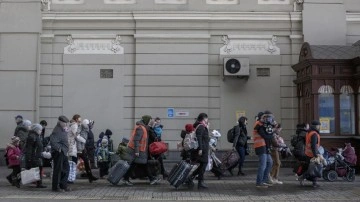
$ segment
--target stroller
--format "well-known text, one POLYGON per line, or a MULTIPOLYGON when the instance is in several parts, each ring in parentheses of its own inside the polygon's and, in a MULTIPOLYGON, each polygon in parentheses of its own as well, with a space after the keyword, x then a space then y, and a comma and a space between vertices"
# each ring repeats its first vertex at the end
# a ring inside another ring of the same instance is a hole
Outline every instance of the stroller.
POLYGON ((348 181, 349 182, 353 182, 355 179, 355 169, 354 167, 356 164, 357 159, 354 148, 348 143, 344 150, 341 148, 335 149, 333 148, 329 151, 325 151, 324 156, 328 163, 328 165, 324 168, 323 173, 323 177, 325 180, 333 182, 334 181, 339 177, 343 177, 343 179, 348 181))

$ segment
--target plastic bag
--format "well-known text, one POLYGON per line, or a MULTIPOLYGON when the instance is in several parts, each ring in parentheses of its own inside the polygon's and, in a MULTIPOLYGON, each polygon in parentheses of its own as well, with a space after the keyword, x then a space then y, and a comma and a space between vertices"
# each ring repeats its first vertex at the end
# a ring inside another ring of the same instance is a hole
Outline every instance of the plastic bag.
POLYGON ((30 168, 32 169, 22 171, 21 174, 21 181, 23 185, 35 182, 40 180, 40 172, 39 167, 34 167, 36 168, 30 168))
POLYGON ((206 167, 206 171, 211 171, 213 167, 213 161, 210 155, 208 157, 208 162, 206 167))

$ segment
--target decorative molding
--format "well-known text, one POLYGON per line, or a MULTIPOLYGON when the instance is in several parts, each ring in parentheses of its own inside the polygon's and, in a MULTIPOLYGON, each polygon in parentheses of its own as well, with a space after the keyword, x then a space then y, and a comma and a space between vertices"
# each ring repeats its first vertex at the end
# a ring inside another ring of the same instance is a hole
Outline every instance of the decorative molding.
POLYGON ((256 36, 246 35, 240 36, 242 35, 225 35, 221 38, 224 43, 224 46, 220 48, 220 55, 280 55, 280 48, 276 45, 277 37, 272 35, 260 35, 256 36))
MULTIPOLYGON (((202 21, 200 20, 209 21, 276 21, 291 21, 295 22, 298 21, 302 22, 302 12, 296 12, 287 12, 201 12, 197 13, 181 12, 151 12, 143 11, 141 12, 136 12, 132 13, 128 12, 57 12, 43 13, 42 18, 44 21, 71 20, 100 20, 104 21, 109 20, 173 20, 195 20, 202 21)), ((354 15, 353 19, 357 19, 354 15)))
POLYGON ((187 4, 187 0, 155 0, 155 4, 187 4))
POLYGON ((296 3, 299 4, 303 4, 304 2, 304 0, 296 0, 296 3))
POLYGON ((239 4, 239 0, 206 0, 206 4, 239 4))
POLYGON ((50 11, 51 9, 51 0, 41 0, 41 6, 42 4, 41 9, 43 12, 44 8, 47 8, 47 11, 50 11))
POLYGON ((134 34, 134 38, 138 39, 139 38, 167 38, 171 39, 175 38, 186 39, 209 39, 210 37, 210 35, 208 34, 134 34))
POLYGON ((104 0, 104 4, 136 4, 136 0, 104 0))
POLYGON ((55 4, 83 4, 84 2, 84 0, 52 0, 52 3, 55 4))
POLYGON ((105 37, 109 35, 101 36, 97 36, 86 38, 82 35, 83 36, 79 35, 77 36, 81 36, 75 39, 73 39, 73 35, 69 35, 66 40, 68 45, 64 49, 64 54, 124 54, 124 49, 121 45, 120 40, 121 42, 121 38, 119 34, 115 38, 112 38, 112 40, 107 37, 105 37))
POLYGON ((290 0, 258 0, 258 4, 290 4, 290 0))
POLYGON ((360 12, 356 12, 358 13, 346 13, 346 21, 351 22, 360 22, 360 12))

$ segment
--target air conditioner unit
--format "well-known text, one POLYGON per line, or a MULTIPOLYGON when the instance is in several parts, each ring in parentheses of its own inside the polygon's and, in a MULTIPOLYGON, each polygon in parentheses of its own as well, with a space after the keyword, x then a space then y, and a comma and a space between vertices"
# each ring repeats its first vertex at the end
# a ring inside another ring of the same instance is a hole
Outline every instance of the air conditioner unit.
POLYGON ((224 76, 248 76, 250 75, 249 60, 248 58, 224 58, 224 76))

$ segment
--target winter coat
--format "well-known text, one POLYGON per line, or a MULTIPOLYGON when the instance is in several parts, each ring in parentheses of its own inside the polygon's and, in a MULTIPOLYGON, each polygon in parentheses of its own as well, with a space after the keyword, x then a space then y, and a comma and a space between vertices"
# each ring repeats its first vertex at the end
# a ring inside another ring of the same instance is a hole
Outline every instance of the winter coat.
POLYGON ((76 122, 72 122, 71 124, 70 122, 69 129, 70 129, 67 135, 68 135, 68 138, 69 150, 67 155, 73 157, 77 157, 77 145, 76 138, 78 134, 78 124, 76 122))
POLYGON ((25 165, 28 170, 30 168, 42 166, 42 159, 43 145, 39 134, 38 134, 34 131, 30 131, 26 142, 25 156, 25 160, 26 164, 25 165))
POLYGON ((97 158, 99 162, 108 162, 110 159, 110 153, 107 146, 105 147, 100 147, 97 152, 97 158))
POLYGON ((137 126, 141 125, 145 127, 147 129, 148 135, 148 139, 145 141, 147 142, 146 145, 148 144, 149 134, 149 128, 141 121, 140 121, 136 123, 136 128, 135 136, 133 140, 134 140, 134 144, 135 148, 133 149, 129 147, 128 146, 127 151, 129 158, 130 159, 125 159, 130 162, 133 162, 141 164, 145 164, 147 163, 148 155, 148 146, 147 149, 146 148, 144 152, 139 151, 139 143, 143 135, 143 130, 139 127, 137 127, 137 126), (136 158, 135 153, 139 153, 139 157, 137 157, 136 158))
POLYGON ((15 134, 14 135, 14 136, 19 137, 20 141, 19 146, 21 150, 25 150, 25 145, 26 141, 29 131, 27 128, 21 125, 16 127, 18 128, 17 129, 15 134))
POLYGON ((95 144, 94 135, 91 129, 89 127, 89 131, 87 139, 85 145, 86 150, 94 150, 95 148, 95 144))
POLYGON ((51 151, 54 152, 61 152, 66 156, 67 156, 69 149, 69 145, 67 131, 61 127, 59 122, 53 130, 51 135, 50 136, 51 151))
POLYGON ((233 143, 233 147, 236 148, 237 146, 244 147, 245 147, 248 139, 246 126, 241 124, 238 125, 240 126, 235 127, 235 135, 233 143))
POLYGON ((21 152, 20 148, 12 144, 8 144, 6 148, 8 161, 9 161, 9 165, 8 166, 10 167, 15 166, 19 166, 20 164, 20 158, 21 152))
POLYGON ((76 139, 77 147, 77 151, 78 153, 82 153, 85 148, 85 144, 88 137, 89 131, 89 127, 84 125, 81 126, 80 137, 78 135, 76 139))
POLYGON ((191 157, 192 159, 196 158, 199 161, 203 163, 207 163, 208 162, 209 148, 210 137, 209 136, 208 128, 198 122, 195 122, 193 126, 195 127, 193 128, 197 128, 196 131, 195 131, 199 146, 198 150, 194 150, 196 151, 192 152, 191 157), (201 150, 202 150, 202 155, 200 156, 198 156, 198 151, 201 150))

